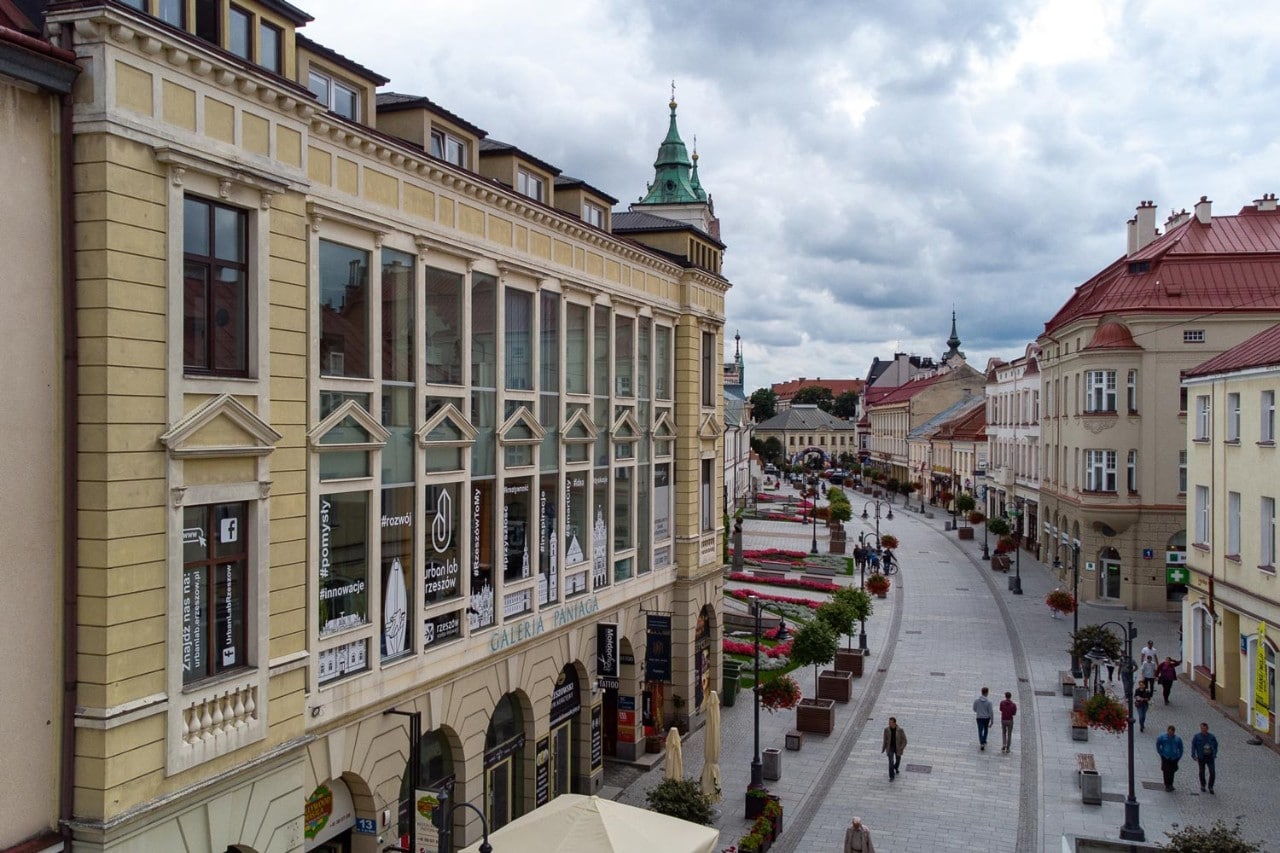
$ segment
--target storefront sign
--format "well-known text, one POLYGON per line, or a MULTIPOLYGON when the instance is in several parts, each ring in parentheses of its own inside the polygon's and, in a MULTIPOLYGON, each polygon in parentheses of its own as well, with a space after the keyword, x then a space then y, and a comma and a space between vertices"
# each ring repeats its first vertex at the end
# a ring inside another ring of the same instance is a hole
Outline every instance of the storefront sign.
MULTIPOLYGON (((323 636, 365 624, 368 620, 366 567, 367 541, 365 530, 344 529, 341 536, 334 536, 339 528, 339 508, 335 506, 335 496, 323 494, 320 498, 319 527, 320 554, 319 559, 319 634, 323 636)), ((344 528, 354 527, 357 520, 367 512, 367 503, 352 494, 343 503, 346 513, 341 519, 344 528)))
POLYGON ((438 853, 439 845, 439 832, 433 822, 433 816, 436 809, 440 807, 439 798, 437 792, 429 790, 419 790, 415 792, 414 810, 416 853, 438 853))
POLYGON ((539 807, 548 803, 550 799, 550 740, 548 736, 538 740, 535 749, 535 807, 539 807))
POLYGON ((552 610, 547 614, 539 614, 530 618, 504 627, 490 636, 490 652, 498 652, 529 639, 539 636, 549 627, 558 628, 595 613, 598 609, 598 597, 591 597, 568 603, 552 610), (549 614, 549 626, 546 621, 549 614))
POLYGON ((347 675, 367 670, 367 641, 363 639, 320 651, 318 655, 318 682, 323 684, 347 675))
POLYGON ((650 681, 671 682, 671 644, 672 616, 664 614, 646 614, 646 679, 650 681))
POLYGON ((602 727, 602 709, 600 705, 592 707, 591 716, 591 741, 590 750, 592 770, 599 769, 603 764, 602 727))
POLYGON ((577 674, 574 666, 570 665, 561 670, 557 683, 553 690, 551 701, 550 720, 550 725, 554 726, 563 721, 576 715, 580 710, 579 685, 577 674))
POLYGON ((338 778, 318 786, 304 803, 304 850, 311 850, 356 825, 353 802, 347 785, 338 778))
POLYGON ((484 765, 486 770, 495 766, 520 751, 525 745, 525 736, 521 734, 484 753, 484 765))
POLYGON ((655 540, 660 541, 670 538, 670 464, 660 464, 655 466, 654 471, 653 506, 654 506, 653 531, 655 540))
POLYGON ((617 624, 613 623, 597 623, 597 657, 596 670, 598 675, 603 678, 619 678, 620 636, 617 624))
POLYGON ((1267 647, 1265 622, 1259 622, 1256 641, 1256 651, 1254 664, 1255 680, 1253 695, 1253 727, 1258 730, 1268 731, 1270 727, 1269 721, 1270 707, 1270 682, 1266 656, 1267 647))
POLYGON ((424 625, 423 645, 424 649, 461 637, 461 626, 462 614, 460 610, 426 619, 424 625))

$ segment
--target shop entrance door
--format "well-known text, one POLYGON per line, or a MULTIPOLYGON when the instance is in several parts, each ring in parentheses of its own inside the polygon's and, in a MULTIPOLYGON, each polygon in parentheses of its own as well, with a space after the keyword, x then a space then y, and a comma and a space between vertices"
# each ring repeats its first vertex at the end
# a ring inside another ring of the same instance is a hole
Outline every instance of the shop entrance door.
POLYGON ((1101 587, 1099 591, 1100 597, 1110 599, 1118 599, 1121 594, 1121 563, 1117 560, 1102 557, 1099 581, 1101 587))
POLYGON ((571 782, 573 761, 571 725, 568 721, 553 730, 552 734, 551 755, 551 799, 571 792, 571 782))
POLYGON ((511 818, 512 786, 512 759, 509 757, 492 766, 487 772, 486 785, 487 790, 486 817, 491 830, 495 830, 507 824, 511 818))
POLYGON ((618 690, 614 688, 608 688, 603 692, 602 715, 602 749, 605 756, 612 757, 616 756, 616 748, 618 728, 618 690))

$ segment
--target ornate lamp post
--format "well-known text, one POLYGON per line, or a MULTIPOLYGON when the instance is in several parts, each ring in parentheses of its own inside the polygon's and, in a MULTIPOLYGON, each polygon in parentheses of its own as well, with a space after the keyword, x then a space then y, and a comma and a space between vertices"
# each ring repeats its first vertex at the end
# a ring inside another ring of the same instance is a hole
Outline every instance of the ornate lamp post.
POLYGON ((1015 558, 1016 564, 1015 575, 1009 579, 1009 588, 1012 593, 1019 595, 1023 594, 1020 575, 1021 531, 1021 524, 1023 499, 1015 496, 1015 508, 1012 512, 1012 516, 1015 522, 1015 558))
MULTIPOLYGON (((874 504, 875 508, 875 530, 874 535, 877 552, 881 551, 880 534, 880 504, 878 500, 864 502, 864 508, 861 516, 864 521, 869 519, 867 508, 874 504)), ((859 647, 864 652, 868 651, 867 637, 865 629, 865 617, 861 622, 859 638, 859 647)), ((865 591, 865 572, 866 562, 864 558, 860 571, 860 588, 865 591)), ((865 549, 865 538, 868 534, 865 531, 859 534, 859 543, 865 549)))
POLYGON ((745 799, 746 817, 751 818, 752 791, 763 788, 763 778, 760 747, 760 674, 759 663, 761 628, 761 601, 753 593, 750 597, 754 619, 754 681, 753 685, 754 707, 754 748, 751 766, 751 777, 745 799))
MULTIPOLYGON (((1061 548, 1069 546, 1072 556, 1072 593, 1075 604, 1073 611, 1073 624, 1072 631, 1073 637, 1079 631, 1078 622, 1079 598, 1078 594, 1079 574, 1079 559, 1080 549, 1077 543, 1056 542, 1053 566, 1054 570, 1060 570, 1062 565, 1058 557, 1061 548)), ((1074 678, 1079 679, 1084 675, 1079 657, 1074 652, 1074 643, 1071 667, 1071 673, 1074 678)))
POLYGON ((817 516, 816 516, 818 489, 814 486, 812 498, 812 505, 810 513, 812 518, 812 540, 810 554, 818 555, 818 549, 816 537, 816 524, 817 516))
POLYGON ((982 558, 985 562, 990 560, 990 556, 988 544, 988 530, 985 517, 989 514, 989 507, 987 501, 987 486, 983 485, 981 489, 981 497, 983 504, 983 513, 984 519, 983 523, 984 531, 984 536, 982 550, 982 558))
MULTIPOLYGON (((1122 674, 1122 683, 1126 694, 1128 715, 1127 727, 1128 741, 1128 794, 1124 804, 1124 822, 1120 829, 1120 839, 1132 841, 1145 841, 1145 833, 1140 822, 1140 806, 1136 799, 1134 760, 1134 709, 1133 676, 1137 666, 1132 657, 1132 643, 1137 633, 1131 619, 1126 625, 1113 621, 1103 622, 1100 627, 1110 630, 1111 626, 1125 630, 1124 649, 1124 658, 1120 663, 1122 674)), ((1098 643, 1086 656, 1098 663, 1104 662, 1110 658, 1098 643)))

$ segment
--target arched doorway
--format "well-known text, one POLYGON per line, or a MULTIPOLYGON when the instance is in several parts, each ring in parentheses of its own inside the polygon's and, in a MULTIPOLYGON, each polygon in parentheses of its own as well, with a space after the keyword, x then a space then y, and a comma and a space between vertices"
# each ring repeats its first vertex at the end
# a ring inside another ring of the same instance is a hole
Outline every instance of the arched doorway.
POLYGON ((350 773, 321 782, 307 798, 304 805, 304 850, 308 853, 352 853, 357 813, 354 799, 361 795, 366 801, 369 790, 364 781, 350 773))
MULTIPOLYGON (((446 792, 452 800, 456 777, 453 760, 453 752, 448 737, 439 730, 422 734, 419 746, 418 791, 429 792, 446 792)), ((399 830, 402 846, 408 846, 410 826, 416 819, 414 806, 419 794, 412 789, 412 765, 407 762, 401 785, 399 815, 399 830)))
POLYGON ((524 768, 525 748, 524 717, 519 700, 511 694, 507 694, 497 703, 486 734, 484 759, 485 799, 485 816, 491 831, 498 829, 524 813, 524 768))
POLYGON ((1119 599, 1121 594, 1121 561, 1119 552, 1114 548, 1109 547, 1104 549, 1099 553, 1098 584, 1098 594, 1101 599, 1119 599))

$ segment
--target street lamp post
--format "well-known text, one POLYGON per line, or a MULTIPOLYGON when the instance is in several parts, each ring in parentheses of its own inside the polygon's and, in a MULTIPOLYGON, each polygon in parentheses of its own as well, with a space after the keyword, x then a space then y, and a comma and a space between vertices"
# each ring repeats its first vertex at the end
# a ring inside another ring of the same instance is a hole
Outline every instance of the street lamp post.
POLYGON ((751 767, 751 777, 746 796, 746 806, 747 817, 751 817, 752 792, 763 787, 763 779, 760 746, 760 673, 759 664, 761 629, 761 603, 759 598, 752 593, 751 600, 754 618, 754 681, 753 685, 754 707, 754 749, 751 767))
MULTIPOLYGON (((869 519, 867 507, 875 504, 875 543, 877 552, 881 552, 880 535, 880 503, 877 499, 866 502, 861 516, 864 521, 869 519)), ((864 618, 861 622, 859 638, 859 647, 865 653, 868 649, 864 618)), ((864 557, 860 570, 860 588, 865 591, 865 573, 866 561, 864 557)), ((865 549, 865 538, 867 534, 865 531, 859 534, 859 543, 865 549)))
MULTIPOLYGON (((1072 632, 1073 640, 1079 629, 1078 623, 1079 599, 1078 591, 1079 577, 1079 546, 1075 543, 1057 542, 1054 555, 1053 567, 1055 571, 1061 569, 1062 565, 1058 556, 1062 547, 1069 547, 1072 557, 1072 594, 1075 605, 1073 609, 1073 623, 1072 632)), ((1074 641, 1071 665, 1071 673, 1073 678, 1080 679, 1083 675, 1082 665, 1079 656, 1074 652, 1074 641)))
MULTIPOLYGON (((1122 673, 1122 683, 1126 694, 1128 715, 1127 725, 1128 741, 1128 794, 1124 804, 1124 822, 1120 829, 1120 838, 1129 841, 1145 841, 1145 833, 1140 822, 1140 806, 1136 799, 1134 757, 1134 691, 1133 676, 1137 666, 1132 657, 1132 643, 1137 633, 1132 620, 1128 620, 1126 625, 1113 621, 1103 622, 1100 627, 1108 629, 1112 626, 1125 630, 1124 652, 1125 658, 1121 663, 1122 673)), ((1099 664, 1109 658, 1106 652, 1098 643, 1087 656, 1099 664)))
POLYGON ((816 535, 816 525, 817 517, 816 512, 817 506, 818 490, 815 486, 813 490, 811 512, 813 533, 810 554, 818 555, 818 549, 816 535))
POLYGON ((982 558, 985 562, 990 560, 990 556, 988 544, 988 530, 986 520, 988 514, 989 508, 987 501, 987 486, 983 485, 981 492, 981 497, 983 502, 984 530, 984 536, 982 550, 982 558))
POLYGON ((1009 579, 1009 588, 1012 593, 1019 595, 1023 594, 1020 575, 1021 531, 1021 523, 1023 502, 1023 498, 1015 498, 1015 508, 1012 513, 1015 521, 1015 560, 1016 564, 1015 575, 1009 579))

